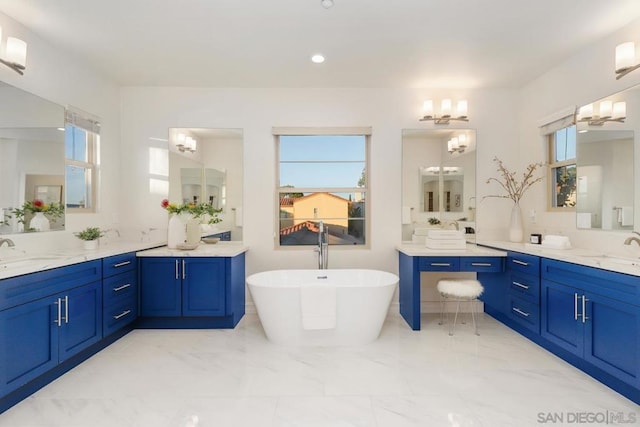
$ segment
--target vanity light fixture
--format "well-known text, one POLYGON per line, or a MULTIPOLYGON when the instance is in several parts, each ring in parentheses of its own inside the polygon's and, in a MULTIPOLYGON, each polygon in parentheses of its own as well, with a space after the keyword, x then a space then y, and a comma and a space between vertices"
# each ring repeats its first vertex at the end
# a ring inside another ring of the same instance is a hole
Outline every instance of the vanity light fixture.
POLYGON ((468 109, 468 105, 467 100, 461 100, 457 101, 455 113, 452 110, 452 99, 443 99, 441 102, 440 115, 434 114, 433 101, 431 100, 426 100, 423 104, 423 116, 419 121, 432 121, 436 124, 448 124, 452 121, 468 121, 467 111, 468 109))
POLYGON ((176 146, 180 152, 190 152, 192 153, 196 151, 197 147, 197 141, 193 138, 182 133, 177 134, 176 146))
POLYGON ((595 113, 593 104, 588 104, 580 108, 578 113, 577 120, 579 122, 585 122, 590 126, 602 126, 608 122, 614 122, 623 123, 626 118, 626 103, 623 101, 613 103, 613 102, 609 100, 599 102, 599 109, 598 113, 595 113))
POLYGON ((616 80, 618 80, 636 69, 640 68, 640 63, 637 63, 635 51, 635 42, 626 42, 616 46, 615 55, 615 66, 616 80))
MULTIPOLYGON (((5 46, 5 58, 0 57, 0 63, 4 64, 22 76, 26 67, 26 57, 27 43, 15 37, 8 37, 5 46)), ((2 29, 0 26, 0 46, 2 42, 2 29)))
POLYGON ((451 155, 456 153, 460 154, 463 153, 467 147, 467 140, 465 134, 460 134, 447 142, 448 151, 451 155))

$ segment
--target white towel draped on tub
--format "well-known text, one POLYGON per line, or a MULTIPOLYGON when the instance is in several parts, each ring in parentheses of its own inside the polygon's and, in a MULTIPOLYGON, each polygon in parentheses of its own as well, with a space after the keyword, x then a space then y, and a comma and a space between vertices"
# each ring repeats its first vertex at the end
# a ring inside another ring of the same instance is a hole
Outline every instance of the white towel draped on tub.
POLYGON ((300 289, 300 302, 301 308, 302 326, 304 330, 325 329, 334 329, 336 325, 337 290, 335 286, 327 285, 303 284, 300 289))

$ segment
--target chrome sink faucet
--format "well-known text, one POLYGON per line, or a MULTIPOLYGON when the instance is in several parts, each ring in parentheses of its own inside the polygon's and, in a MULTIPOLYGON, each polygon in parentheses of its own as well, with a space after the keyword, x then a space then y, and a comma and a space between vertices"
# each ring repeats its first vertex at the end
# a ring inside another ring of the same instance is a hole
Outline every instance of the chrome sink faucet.
MULTIPOLYGON (((630 245, 632 241, 633 242, 636 242, 639 246, 640 244, 640 238, 635 236, 630 236, 632 237, 628 237, 624 242, 624 245, 630 245)), ((633 231, 633 233, 639 236, 640 236, 640 233, 633 231)))
POLYGON ((326 227, 324 226, 323 221, 319 221, 318 240, 318 247, 315 249, 318 253, 318 269, 328 269, 328 226, 326 227))
POLYGON ((0 238, 0 246, 1 246, 5 243, 7 243, 7 246, 10 247, 14 247, 15 245, 15 244, 11 239, 7 238, 0 238))

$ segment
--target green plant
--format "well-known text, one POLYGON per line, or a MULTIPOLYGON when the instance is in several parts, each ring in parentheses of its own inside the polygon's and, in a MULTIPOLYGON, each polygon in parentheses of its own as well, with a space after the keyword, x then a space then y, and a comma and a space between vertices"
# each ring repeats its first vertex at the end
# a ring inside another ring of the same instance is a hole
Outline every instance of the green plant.
POLYGON ((428 219, 429 224, 433 225, 437 225, 441 224, 441 222, 438 218, 432 217, 428 219))
POLYGON ((100 228, 96 227, 89 227, 79 232, 73 234, 77 237, 82 240, 86 241, 90 241, 98 239, 104 235, 104 232, 101 231, 100 228))
POLYGON ((16 208, 11 211, 15 216, 19 223, 24 224, 25 218, 24 218, 26 213, 34 214, 40 212, 48 216, 59 218, 64 214, 64 208, 61 204, 57 203, 46 204, 42 201, 38 199, 25 202, 21 208, 16 208))

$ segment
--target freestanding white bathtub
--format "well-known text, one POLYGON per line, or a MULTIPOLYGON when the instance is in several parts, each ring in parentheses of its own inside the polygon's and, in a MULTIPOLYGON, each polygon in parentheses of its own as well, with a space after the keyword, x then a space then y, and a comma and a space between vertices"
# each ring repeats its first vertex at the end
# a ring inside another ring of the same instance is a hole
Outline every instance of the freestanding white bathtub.
POLYGON ((284 345, 310 345, 327 346, 360 345, 372 342, 378 338, 399 280, 398 276, 387 272, 363 269, 328 269, 326 270, 275 270, 253 274, 247 278, 247 283, 267 338, 272 342, 284 345), (309 296, 318 296, 318 304, 331 305, 331 299, 335 297, 335 325, 320 324, 318 329, 309 326, 309 296))

